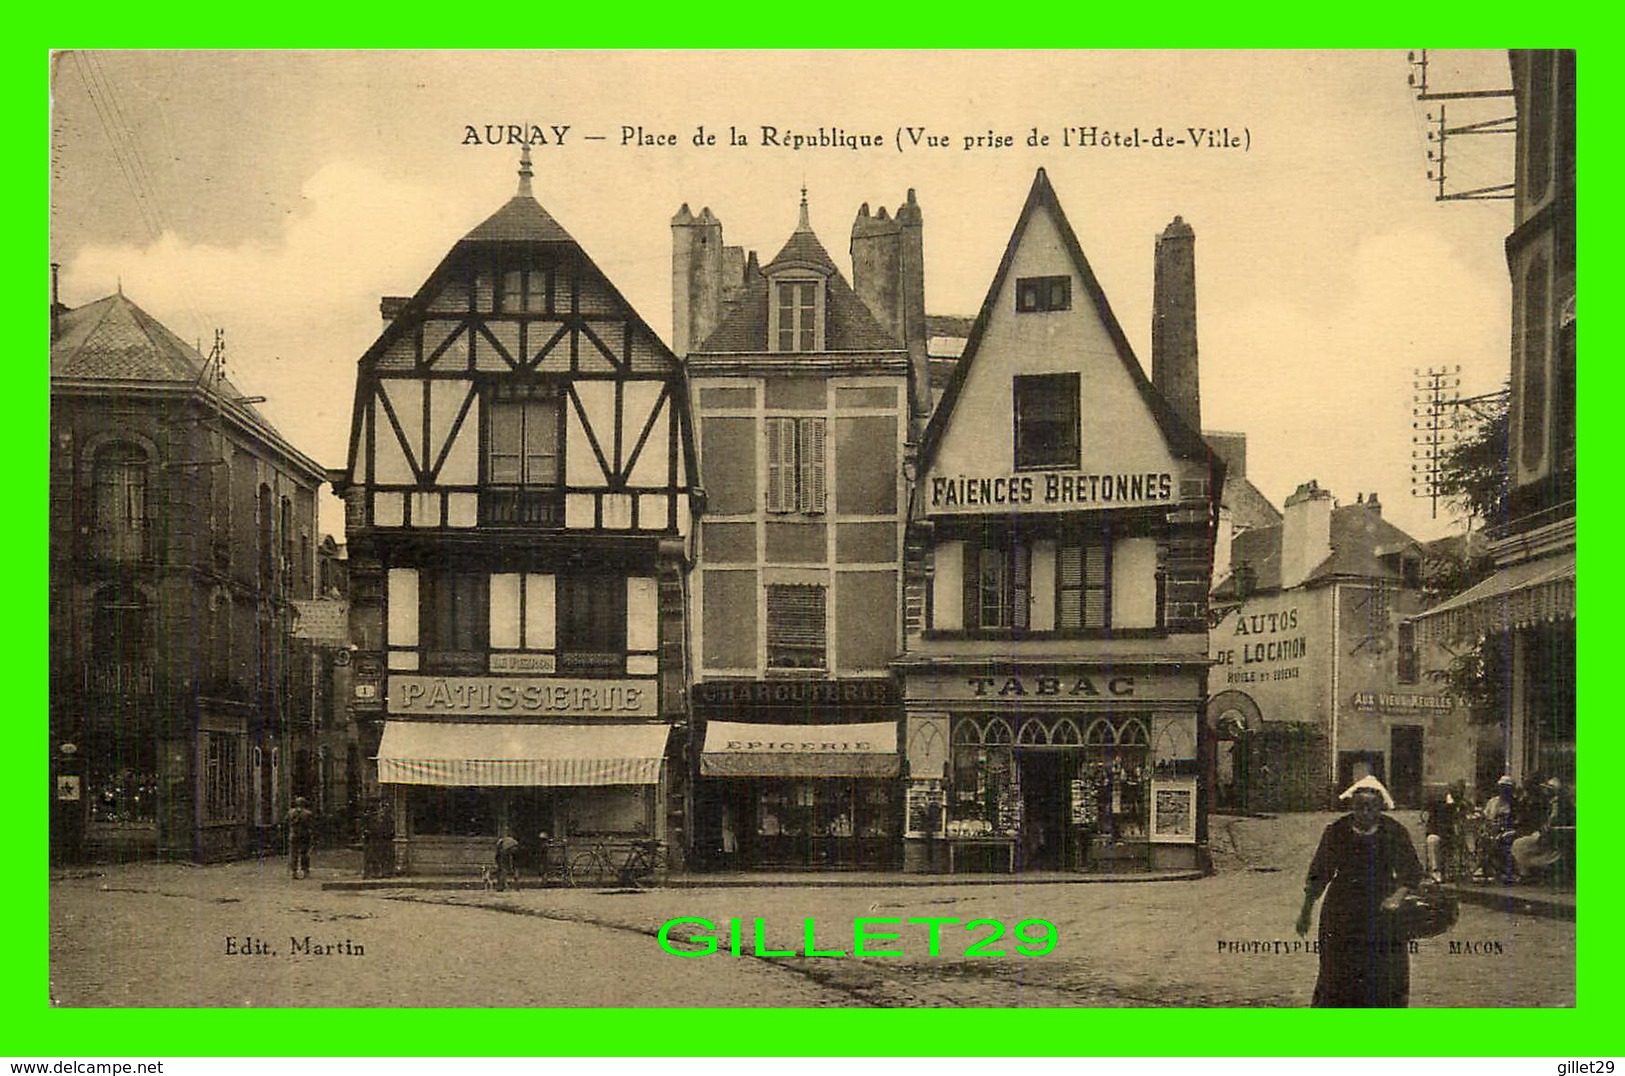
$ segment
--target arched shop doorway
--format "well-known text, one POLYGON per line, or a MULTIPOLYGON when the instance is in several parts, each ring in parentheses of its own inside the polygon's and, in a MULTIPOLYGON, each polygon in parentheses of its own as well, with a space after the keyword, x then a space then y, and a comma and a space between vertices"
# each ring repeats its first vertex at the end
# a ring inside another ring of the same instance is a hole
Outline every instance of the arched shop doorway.
POLYGON ((1040 714, 1022 716, 1014 728, 1006 718, 957 717, 953 731, 948 836, 977 839, 984 845, 1005 840, 1015 845, 1011 859, 1023 870, 1077 870, 1124 865, 1124 861, 1147 858, 1150 769, 1150 738, 1147 723, 1139 717, 1040 714))
POLYGON ((1262 715, 1255 702, 1243 692, 1226 691, 1212 697, 1208 702, 1206 728, 1211 739, 1209 785, 1213 792, 1215 810, 1228 813, 1248 813, 1273 807, 1269 768, 1262 751, 1262 715))

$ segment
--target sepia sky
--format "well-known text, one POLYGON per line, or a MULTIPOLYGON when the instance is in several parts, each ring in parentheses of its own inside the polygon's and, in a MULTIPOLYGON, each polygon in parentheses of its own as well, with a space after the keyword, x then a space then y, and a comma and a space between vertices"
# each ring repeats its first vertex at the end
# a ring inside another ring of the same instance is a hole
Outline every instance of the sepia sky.
MULTIPOLYGON (((487 126, 541 125, 550 142, 535 149, 536 194, 657 332, 670 341, 670 219, 681 203, 712 208, 728 242, 772 257, 793 230, 804 183, 814 228, 849 278, 848 235, 859 204, 895 209, 913 187, 923 211, 928 312, 976 314, 1037 169, 1043 166, 1142 364, 1149 370, 1153 239, 1177 213, 1196 229, 1203 426, 1249 435, 1248 476, 1277 506, 1298 483, 1314 477, 1344 502, 1377 491, 1391 520, 1423 539, 1451 531, 1410 489, 1412 370, 1460 364, 1463 396, 1500 388, 1507 371, 1509 288, 1502 244, 1512 219, 1509 201, 1436 202, 1426 160, 1429 103, 1414 99, 1405 52, 917 52, 820 53, 131 52, 58 53, 53 64, 51 258, 62 263, 62 301, 76 307, 118 288, 189 341, 226 329, 229 374, 292 442, 325 466, 343 466, 357 359, 380 332, 379 296, 412 294, 455 242, 514 193, 517 147, 483 144, 487 126), (764 146, 764 124, 786 134, 875 136, 875 148, 764 146), (1078 129, 1180 137, 1185 146, 1078 146, 1078 129), (1226 130, 1239 148, 1191 146, 1188 129, 1226 130), (677 138, 672 146, 623 144, 623 126, 677 138), (715 146, 693 145, 697 125, 718 136, 715 146), (728 146, 731 125, 748 144, 728 146)), ((1509 181, 1510 135, 1451 138, 1451 190, 1509 181)), ((1429 75, 1436 91, 1508 87, 1506 53, 1437 52, 1429 75)), ((1448 103, 1452 126, 1511 114, 1508 98, 1448 103)), ((341 527, 342 513, 323 506, 324 530, 341 527)))

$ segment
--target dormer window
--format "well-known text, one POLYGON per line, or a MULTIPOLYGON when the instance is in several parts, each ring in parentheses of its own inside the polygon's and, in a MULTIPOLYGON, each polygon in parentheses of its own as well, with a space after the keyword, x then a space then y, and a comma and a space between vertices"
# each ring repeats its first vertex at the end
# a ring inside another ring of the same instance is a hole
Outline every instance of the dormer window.
POLYGON ((772 323, 769 334, 773 351, 780 353, 802 353, 820 350, 822 322, 821 313, 823 282, 817 279, 781 279, 773 283, 772 323))

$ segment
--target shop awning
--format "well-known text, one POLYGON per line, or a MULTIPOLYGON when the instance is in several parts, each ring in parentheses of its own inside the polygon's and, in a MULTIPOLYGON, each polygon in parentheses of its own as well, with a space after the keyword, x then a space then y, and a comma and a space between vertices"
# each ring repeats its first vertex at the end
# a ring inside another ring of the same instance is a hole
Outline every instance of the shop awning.
POLYGON ((665 724, 540 725, 391 721, 386 723, 377 758, 379 783, 451 786, 591 786, 657 783, 669 729, 665 724))
POLYGON ((1508 566, 1468 590, 1415 617, 1421 640, 1454 642, 1477 639, 1545 622, 1576 619, 1575 555, 1572 551, 1508 566))
POLYGON ((863 777, 895 777, 900 773, 896 724, 889 722, 836 725, 792 725, 768 723, 739 723, 712 721, 707 726, 700 764, 700 776, 863 777))

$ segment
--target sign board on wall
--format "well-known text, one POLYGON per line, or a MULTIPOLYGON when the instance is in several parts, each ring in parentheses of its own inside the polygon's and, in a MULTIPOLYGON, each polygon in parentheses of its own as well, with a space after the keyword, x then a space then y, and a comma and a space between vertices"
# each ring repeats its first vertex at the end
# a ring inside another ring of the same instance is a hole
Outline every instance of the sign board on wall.
POLYGON ((1151 841, 1155 842, 1176 843, 1188 843, 1195 840, 1196 807, 1196 787, 1194 778, 1170 780, 1155 780, 1152 785, 1151 841))
POLYGON ((320 645, 335 646, 347 646, 349 639, 349 625, 348 602, 343 599, 311 599, 292 601, 294 617, 290 634, 295 638, 309 640, 320 645))
POLYGON ((1302 666, 1310 651, 1307 617, 1302 617, 1298 606, 1294 604, 1275 608, 1244 608, 1225 618, 1210 635, 1216 674, 1223 677, 1223 685, 1227 687, 1300 679, 1302 666))
POLYGON ((1114 508, 1171 504, 1178 494, 1178 484, 1172 472, 1153 470, 1110 473, 1080 470, 991 475, 931 475, 926 482, 929 513, 982 513, 991 508, 1005 510, 1029 508, 1041 510, 1080 508, 1114 508))
POLYGON ((1176 675, 1146 671, 1124 672, 1117 669, 1080 668, 1039 670, 994 667, 983 670, 973 669, 954 674, 910 675, 906 686, 909 699, 997 703, 1074 703, 1196 699, 1199 680, 1195 675, 1176 675))
POLYGON ((426 677, 395 674, 390 676, 388 690, 388 713, 434 716, 530 715, 545 716, 658 716, 659 702, 655 679, 584 679, 496 677, 426 677))

